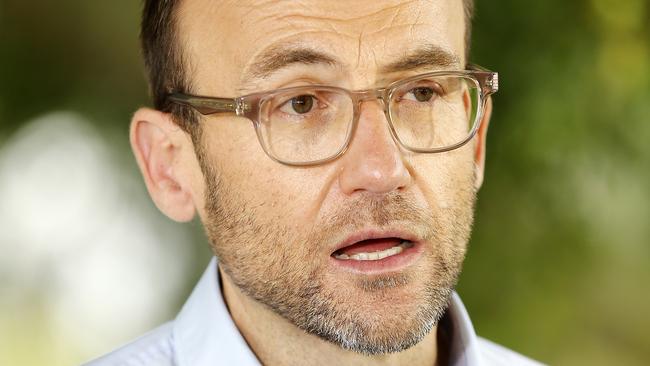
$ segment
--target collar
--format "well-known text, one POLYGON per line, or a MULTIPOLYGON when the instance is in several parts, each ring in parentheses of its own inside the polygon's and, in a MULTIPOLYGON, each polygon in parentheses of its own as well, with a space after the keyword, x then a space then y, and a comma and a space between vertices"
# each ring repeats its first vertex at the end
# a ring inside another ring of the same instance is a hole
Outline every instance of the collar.
MULTIPOLYGON (((220 289, 216 258, 214 256, 192 293, 175 320, 173 325, 174 359, 176 366, 205 366, 219 364, 249 366, 260 366, 259 362, 234 323, 227 308, 220 289)), ((454 292, 451 298, 450 305, 446 313, 450 326, 450 355, 451 364, 455 366, 480 366, 477 337, 467 312, 458 295, 454 292)))
POLYGON ((174 322, 173 330, 174 354, 175 365, 182 366, 201 366, 224 365, 259 366, 259 362, 232 320, 222 295, 219 282, 219 275, 216 258, 213 257, 204 273, 174 322))

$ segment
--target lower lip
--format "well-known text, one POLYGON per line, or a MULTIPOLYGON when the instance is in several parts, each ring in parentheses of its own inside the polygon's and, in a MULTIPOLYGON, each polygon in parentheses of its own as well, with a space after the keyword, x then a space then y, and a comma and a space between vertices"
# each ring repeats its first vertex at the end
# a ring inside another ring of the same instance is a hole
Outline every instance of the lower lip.
POLYGON ((350 259, 346 260, 340 259, 330 256, 330 261, 335 268, 351 272, 368 275, 395 272, 402 270, 416 262, 421 257, 423 250, 423 245, 420 243, 414 243, 413 247, 403 250, 401 253, 378 260, 354 260, 350 259))

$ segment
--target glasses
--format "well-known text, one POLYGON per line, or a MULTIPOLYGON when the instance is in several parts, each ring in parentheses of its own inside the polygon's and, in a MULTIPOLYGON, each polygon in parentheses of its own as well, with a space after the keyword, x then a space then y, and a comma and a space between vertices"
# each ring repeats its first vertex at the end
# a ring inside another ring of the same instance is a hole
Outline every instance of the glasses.
POLYGON ((251 94, 234 98, 222 98, 173 93, 167 95, 167 102, 189 106, 204 115, 219 113, 233 113, 251 120, 262 148, 271 159, 286 165, 301 166, 320 164, 336 159, 346 151, 358 124, 361 106, 364 101, 381 100, 392 138, 406 150, 418 153, 436 153, 448 151, 461 147, 473 138, 477 131, 485 108, 487 97, 498 90, 498 74, 473 65, 471 70, 430 72, 394 82, 383 88, 355 91, 337 87, 314 85, 287 88, 251 94))

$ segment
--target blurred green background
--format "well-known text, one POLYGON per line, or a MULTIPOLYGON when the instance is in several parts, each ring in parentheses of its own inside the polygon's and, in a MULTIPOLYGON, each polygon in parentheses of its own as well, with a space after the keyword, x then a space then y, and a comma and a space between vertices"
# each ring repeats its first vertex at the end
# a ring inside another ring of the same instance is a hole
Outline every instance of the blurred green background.
MULTIPOLYGON (((486 179, 480 195, 475 230, 459 289, 479 334, 542 361, 557 365, 642 365, 650 363, 650 67, 650 2, 646 0, 596 0, 562 1, 478 0, 474 27, 472 60, 500 73, 500 84, 489 134, 486 179)), ((128 123, 135 108, 149 104, 138 44, 140 1, 37 1, 1 0, 0 5, 0 315, 0 365, 71 365, 105 352, 174 316, 210 257, 199 223, 177 225, 161 216, 149 200, 128 147, 128 123)))

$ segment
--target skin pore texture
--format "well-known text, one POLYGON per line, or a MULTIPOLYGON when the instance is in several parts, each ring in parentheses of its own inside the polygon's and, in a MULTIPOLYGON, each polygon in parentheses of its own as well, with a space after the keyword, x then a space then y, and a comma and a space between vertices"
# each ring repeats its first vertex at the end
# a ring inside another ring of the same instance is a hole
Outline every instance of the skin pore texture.
MULTIPOLYGON (((402 149, 391 137, 380 100, 363 102, 357 128, 346 153, 330 163, 307 167, 291 167, 269 160, 260 145, 250 120, 232 115, 202 116, 199 146, 164 113, 144 108, 134 114, 130 140, 149 191, 157 206, 173 220, 188 221, 198 212, 219 265, 224 296, 236 325, 261 362, 267 365, 317 365, 346 364, 435 365, 437 360, 436 326, 445 309, 460 272, 471 230, 476 192, 482 182, 486 133, 490 112, 490 103, 478 135, 462 148, 439 154, 417 154, 402 149), (376 274, 353 273, 332 265, 332 251, 351 234, 361 231, 404 231, 422 243, 422 255, 415 262, 396 272, 376 274)), ((456 57, 457 65, 446 65, 446 69, 464 69, 465 62, 463 1, 230 1, 184 0, 177 14, 179 40, 188 66, 194 94, 232 97, 265 90, 321 83, 356 90, 385 86, 393 81, 443 67, 427 63, 411 69, 384 73, 385 67, 415 49, 437 47, 456 57), (292 63, 261 77, 252 68, 259 56, 271 49, 304 48, 328 55, 334 62, 292 63)))

